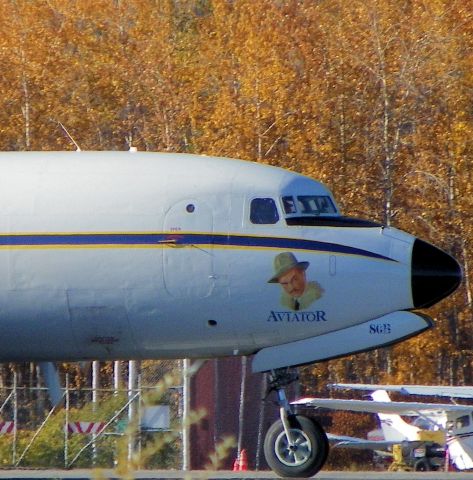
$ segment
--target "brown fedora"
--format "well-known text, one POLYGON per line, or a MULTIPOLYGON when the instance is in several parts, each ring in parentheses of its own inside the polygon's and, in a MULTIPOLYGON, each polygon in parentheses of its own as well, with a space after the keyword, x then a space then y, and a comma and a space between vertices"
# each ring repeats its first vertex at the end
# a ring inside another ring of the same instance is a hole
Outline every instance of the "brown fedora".
POLYGON ((268 283, 277 283, 279 277, 286 273, 293 268, 297 267, 306 270, 310 264, 310 263, 306 261, 298 262, 294 254, 290 252, 284 252, 277 255, 274 260, 274 266, 275 274, 268 281, 268 283))

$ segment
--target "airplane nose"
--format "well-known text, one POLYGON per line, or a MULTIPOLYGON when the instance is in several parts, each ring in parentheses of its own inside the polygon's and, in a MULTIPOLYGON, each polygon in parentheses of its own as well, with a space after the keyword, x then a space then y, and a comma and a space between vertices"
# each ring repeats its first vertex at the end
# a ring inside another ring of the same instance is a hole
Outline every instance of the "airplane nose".
POLYGON ((460 284, 462 277, 461 267, 453 257, 445 252, 422 240, 416 239, 413 246, 411 273, 411 282, 414 308, 419 308, 430 307, 453 292, 460 284))

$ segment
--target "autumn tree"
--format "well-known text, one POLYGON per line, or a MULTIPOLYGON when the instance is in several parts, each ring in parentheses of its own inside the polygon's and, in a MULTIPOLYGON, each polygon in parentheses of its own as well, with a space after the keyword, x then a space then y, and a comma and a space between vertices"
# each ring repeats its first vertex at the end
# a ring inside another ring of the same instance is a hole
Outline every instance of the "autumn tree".
POLYGON ((315 2, 311 0, 127 0, 0 0, 3 15, 0 19, 0 145, 3 150, 54 150, 75 148, 61 125, 66 128, 82 149, 127 149, 131 145, 143 150, 184 151, 248 159, 289 168, 321 180, 333 190, 345 214, 371 218, 405 230, 439 245, 462 261, 465 282, 454 295, 429 311, 438 328, 385 351, 374 352, 325 363, 304 371, 305 382, 314 381, 320 391, 328 380, 473 383, 471 355, 473 306, 472 275, 473 201, 471 92, 473 85, 473 7, 471 0, 368 0, 315 2))

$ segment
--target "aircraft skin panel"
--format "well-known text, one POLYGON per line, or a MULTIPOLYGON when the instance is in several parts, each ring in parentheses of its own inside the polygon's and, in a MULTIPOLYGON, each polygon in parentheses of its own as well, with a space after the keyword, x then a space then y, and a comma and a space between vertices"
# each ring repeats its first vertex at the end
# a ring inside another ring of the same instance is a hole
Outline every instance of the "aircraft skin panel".
MULTIPOLYGON (((162 343, 167 343, 166 352, 172 352, 172 345, 177 349, 183 338, 191 338, 200 353, 216 340, 209 332, 208 321, 217 320, 216 333, 222 330, 221 325, 234 323, 237 318, 241 328, 230 327, 222 331, 220 337, 228 335, 229 345, 233 344, 235 330, 241 351, 250 352, 288 337, 288 332, 294 340, 306 337, 309 327, 315 336, 327 329, 327 322, 331 321, 331 329, 340 329, 348 314, 353 322, 361 322, 367 310, 352 310, 353 305, 366 302, 367 292, 374 297, 369 304, 370 315, 374 318, 388 309, 396 285, 403 286, 406 282, 394 281, 387 300, 382 299, 385 295, 382 279, 389 273, 382 267, 401 270, 405 267, 395 262, 376 259, 379 281, 372 282, 377 273, 372 271, 371 281, 363 284, 356 275, 363 267, 363 255, 338 255, 337 259, 339 272, 344 272, 346 286, 330 273, 330 256, 324 253, 310 254, 305 245, 306 259, 312 263, 317 281, 324 287, 324 295, 320 298, 317 309, 310 309, 310 315, 295 315, 280 305, 280 288, 266 283, 272 272, 273 260, 278 251, 287 249, 290 239, 284 239, 281 249, 276 248, 278 240, 273 240, 267 248, 267 239, 237 237, 229 252, 214 248, 213 256, 221 266, 213 281, 218 285, 223 276, 225 296, 228 300, 229 290, 235 298, 242 298, 242 311, 255 313, 246 317, 219 304, 220 313, 210 307, 217 298, 210 298, 210 302, 203 302, 189 295, 195 310, 203 315, 201 331, 189 337, 190 330, 176 331, 173 326, 173 318, 185 318, 189 316, 189 304, 177 305, 171 301, 173 308, 167 309, 169 292, 164 287, 160 255, 165 250, 177 255, 185 248, 190 257, 186 264, 193 263, 192 256, 208 258, 207 246, 192 239, 190 246, 179 247, 179 235, 157 236, 151 240, 148 236, 131 239, 119 234, 99 235, 107 238, 97 239, 97 235, 90 240, 84 235, 75 235, 78 243, 67 236, 56 238, 52 235, 45 236, 45 246, 35 238, 31 250, 24 245, 10 245, 7 251, 0 251, 0 260, 5 253, 10 255, 10 288, 24 292, 27 304, 30 289, 114 288, 129 291, 154 286, 157 305, 150 313, 153 322, 159 322, 159 335, 155 341, 151 341, 149 321, 144 329, 129 316, 139 347, 144 345, 148 355, 162 355, 162 343), (348 301, 331 308, 333 317, 329 319, 330 312, 326 306, 331 300, 329 295, 341 295, 348 301), (248 278, 259 278, 260 291, 255 292, 254 282, 248 283, 248 278), (165 238, 177 237, 176 244, 166 244, 165 238), (131 241, 138 241, 136 248, 128 249, 131 241), (246 268, 240 269, 243 251, 246 268), (73 274, 78 270, 83 272, 80 277, 73 274), (162 328, 169 323, 169 331, 162 328), (60 241, 66 242, 60 246, 56 244, 60 241), (275 308, 266 308, 265 304, 275 308)), ((87 357, 93 358, 98 354, 95 348, 87 357)), ((294 240, 290 245, 295 252, 298 241, 294 240)), ((126 357, 131 354, 128 349, 120 355, 126 357)), ((407 296, 406 292, 400 291, 397 300, 402 295, 407 296)), ((107 349, 103 355, 113 356, 107 349)), ((403 305, 408 305, 409 298, 405 298, 403 305)), ((144 318, 138 311, 137 318, 144 318)))
POLYGON ((460 470, 473 469, 473 431, 468 433, 458 434, 456 432, 447 436, 447 444, 451 462, 460 470))
POLYGON ((47 289, 32 289, 28 290, 0 290, 0 315, 1 319, 0 330, 1 339, 0 344, 1 349, 0 354, 3 361, 26 361, 31 352, 36 360, 45 360, 50 358, 52 348, 54 352, 53 358, 70 358, 76 356, 80 358, 77 345, 72 336, 72 331, 69 322, 67 299, 64 291, 47 289), (45 319, 47 319, 47 329, 45 325, 45 319))
POLYGON ((275 345, 262 349, 256 353, 252 365, 253 372, 265 371, 283 367, 288 358, 291 358, 294 365, 301 365, 361 352, 370 350, 395 343, 419 333, 431 327, 432 323, 431 319, 405 311, 391 313, 370 321, 317 336, 279 345, 275 345))
MULTIPOLYGON (((386 261, 392 263, 386 268, 396 268, 395 264, 401 262, 366 248, 362 249, 345 243, 330 242, 277 236, 247 235, 229 233, 195 232, 186 230, 146 231, 125 231, 95 232, 91 231, 73 232, 56 232, 0 233, 0 249, 45 249, 49 248, 60 249, 87 248, 164 248, 185 247, 192 248, 196 247, 225 249, 256 250, 290 250, 313 253, 334 255, 338 257, 353 257, 373 260, 386 261)), ((337 241, 343 241, 343 236, 339 235, 337 241)), ((385 268, 384 264, 378 268, 385 268)))
MULTIPOLYGON (((409 441, 414 441, 419 439, 420 428, 414 425, 408 423, 398 414, 389 414, 379 411, 378 416, 385 440, 396 441, 401 442, 406 440, 409 441)), ((389 395, 385 390, 377 390, 371 394, 372 400, 375 402, 391 402, 389 395)))
POLYGON ((332 388, 344 388, 369 391, 381 389, 388 391, 393 391, 405 394, 412 395, 439 396, 457 398, 473 398, 473 387, 469 386, 463 386, 419 385, 387 385, 365 384, 332 384, 332 388))
POLYGON ((473 409, 473 405, 438 404, 432 403, 408 402, 376 402, 369 400, 321 399, 323 398, 311 398, 309 397, 300 399, 292 403, 296 405, 304 405, 331 409, 369 413, 378 413, 395 414, 409 416, 427 415, 432 412, 436 413, 442 410, 460 413, 468 413, 473 409))
POLYGON ((213 212, 208 203, 191 197, 180 201, 171 206, 165 214, 163 222, 164 231, 172 231, 176 234, 167 235, 161 242, 169 248, 162 248, 164 285, 168 294, 177 299, 192 301, 197 298, 202 298, 210 296, 214 287, 214 254, 212 242, 214 221, 213 212), (202 230, 209 233, 194 241, 194 236, 188 234, 184 237, 183 232, 197 232, 202 230), (200 240, 207 242, 201 246, 200 240))
POLYGON ((413 236, 390 228, 353 228, 286 226, 281 197, 288 194, 325 195, 335 200, 321 183, 280 169, 247 162, 189 155, 116 152, 17 152, 0 154, 0 278, 0 361, 49 360, 132 358, 153 358, 193 356, 245 355, 273 345, 294 342, 358 325, 396 311, 413 308, 410 283, 413 236), (307 282, 301 305, 295 305, 280 283, 272 281, 279 256, 289 256, 306 268, 307 282), (255 198, 273 198, 279 217, 273 225, 253 224, 250 220, 251 200, 255 198), (44 338, 45 321, 54 343, 44 338), (38 305, 37 314, 30 305, 38 305))
MULTIPOLYGON (((24 293, 24 300, 17 307, 29 303, 30 292, 37 290, 60 290, 81 289, 131 291, 149 286, 154 288, 157 305, 155 311, 162 310, 156 321, 161 322, 159 339, 174 339, 177 332, 162 330, 166 318, 186 318, 198 311, 203 317, 200 323, 205 324, 210 320, 217 320, 219 330, 225 324, 236 323, 231 317, 238 319, 240 327, 224 331, 233 339, 235 331, 246 332, 237 334, 241 350, 252 351, 283 338, 299 339, 306 337, 309 329, 315 336, 329 328, 336 330, 342 327, 348 315, 354 323, 362 322, 367 310, 357 312, 347 306, 365 302, 368 294, 373 296, 373 301, 369 303, 368 314, 375 318, 390 308, 389 302, 381 300, 385 293, 382 280, 389 273, 381 267, 387 263, 392 269, 403 270, 402 266, 388 260, 377 261, 379 281, 364 283, 356 279, 356 272, 363 268, 363 259, 351 254, 338 259, 338 267, 346 279, 345 283, 330 275, 329 254, 305 252, 305 259, 311 263, 311 270, 324 292, 316 305, 304 314, 295 315, 280 303, 280 287, 268 284, 268 279, 272 274, 272 265, 275 255, 288 247, 285 241, 282 248, 257 246, 233 245, 230 250, 214 248, 211 256, 207 246, 193 243, 189 246, 151 245, 140 243, 130 250, 127 238, 124 244, 110 245, 111 239, 106 237, 103 245, 87 240, 85 235, 78 236, 79 244, 69 238, 54 239, 48 234, 43 245, 35 238, 30 247, 9 244, 7 249, 0 250, 0 262, 5 263, 3 256, 8 255, 9 284, 2 287, 24 293), (181 264, 185 274, 187 267, 197 263, 202 267, 208 259, 216 259, 220 269, 214 273, 210 261, 208 269, 189 270, 193 275, 187 286, 183 280, 183 294, 179 297, 179 277, 174 280, 173 293, 165 284, 161 256, 164 251, 178 263, 184 252, 188 255, 188 260, 181 264), (246 307, 241 311, 252 312, 247 318, 224 306, 229 296, 242 299, 246 307), (347 298, 347 304, 339 303, 329 309, 327 305, 336 294, 347 298), (203 289, 200 293, 193 293, 192 287, 201 274, 203 289), (224 298, 214 314, 210 305, 223 294, 224 298), (219 286, 221 281, 223 285, 212 299, 212 284, 219 286), (186 303, 176 304, 176 298, 188 298, 186 303), (254 284, 255 278, 260 288, 257 293, 254 284), (171 302, 173 307, 166 310, 166 305, 171 302), (60 245, 54 244, 60 240, 67 243, 60 245), (204 302, 201 297, 209 297, 210 301, 204 302), (188 302, 192 302, 194 308, 189 308, 188 302), (78 271, 82 272, 80 276, 74 275, 78 271), (243 262, 247 268, 240 268, 243 262), (268 332, 268 325, 274 333, 268 332)), ((202 348, 210 343, 207 330, 191 338, 202 348)), ((139 343, 142 329, 129 317, 139 343)), ((389 298, 391 300, 396 285, 405 285, 400 281, 394 281, 389 298)), ((146 329, 145 343, 149 343, 150 330, 146 329)), ((186 328, 181 334, 187 337, 190 332, 186 328)), ((397 299, 408 295, 400 291, 397 299)), ((371 280, 376 279, 376 273, 373 269, 371 280)), ((403 306, 408 306, 409 299, 405 298, 403 306)), ((127 350, 122 354, 126 356, 131 352, 127 350)), ((176 344, 183 340, 177 337, 176 344)))
POLYGON ((363 438, 327 433, 327 437, 329 441, 333 447, 342 448, 362 449, 377 450, 387 449, 393 446, 397 442, 380 440, 371 441, 363 438))

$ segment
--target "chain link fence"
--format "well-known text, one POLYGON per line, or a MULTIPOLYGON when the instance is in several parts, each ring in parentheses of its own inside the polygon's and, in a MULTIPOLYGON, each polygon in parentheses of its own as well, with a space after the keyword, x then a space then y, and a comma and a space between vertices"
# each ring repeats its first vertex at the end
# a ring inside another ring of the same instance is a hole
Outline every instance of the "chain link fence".
POLYGON ((5 468, 18 467, 95 467, 112 468, 122 463, 131 464, 136 468, 182 468, 183 366, 181 361, 158 361, 101 363, 100 368, 92 369, 88 366, 79 371, 66 365, 60 368, 60 378, 64 394, 61 406, 51 409, 47 389, 42 386, 37 367, 32 364, 12 369, 2 366, 0 392, 0 466, 5 468))

